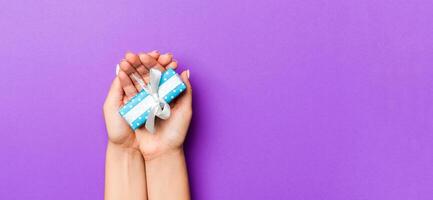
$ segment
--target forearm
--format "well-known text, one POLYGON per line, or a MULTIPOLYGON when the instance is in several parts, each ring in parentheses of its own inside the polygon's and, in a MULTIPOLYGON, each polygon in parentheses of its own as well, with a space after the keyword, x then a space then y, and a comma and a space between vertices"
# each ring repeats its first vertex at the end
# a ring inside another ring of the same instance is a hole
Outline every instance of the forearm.
POLYGON ((147 199, 146 178, 144 161, 141 153, 137 150, 121 147, 115 144, 109 142, 107 146, 106 158, 105 183, 105 200, 142 200, 147 199))
POLYGON ((149 199, 167 200, 176 199, 182 200, 186 199, 190 199, 189 187, 188 182, 188 177, 184 153, 183 149, 179 149, 177 150, 162 154, 156 157, 146 161, 146 173, 148 188, 148 193, 149 199))

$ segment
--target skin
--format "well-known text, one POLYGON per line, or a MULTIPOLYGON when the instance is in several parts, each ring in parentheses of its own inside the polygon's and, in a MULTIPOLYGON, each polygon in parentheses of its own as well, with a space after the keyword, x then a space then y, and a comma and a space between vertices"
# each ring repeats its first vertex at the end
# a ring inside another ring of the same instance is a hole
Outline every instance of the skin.
POLYGON ((106 182, 105 199, 112 199, 165 199, 190 199, 187 173, 183 147, 183 143, 186 136, 192 115, 192 91, 189 79, 189 70, 182 72, 180 76, 187 87, 186 91, 171 104, 171 115, 168 120, 156 120, 156 131, 153 135, 144 128, 139 128, 134 133, 118 113, 119 108, 123 105, 140 90, 140 85, 132 78, 132 74, 140 75, 147 84, 149 69, 154 68, 164 71, 168 67, 176 69, 177 63, 171 54, 160 55, 156 50, 151 52, 137 54, 127 53, 124 60, 120 62, 120 70, 113 82, 104 105, 104 112, 109 140, 107 147, 106 172, 106 182))

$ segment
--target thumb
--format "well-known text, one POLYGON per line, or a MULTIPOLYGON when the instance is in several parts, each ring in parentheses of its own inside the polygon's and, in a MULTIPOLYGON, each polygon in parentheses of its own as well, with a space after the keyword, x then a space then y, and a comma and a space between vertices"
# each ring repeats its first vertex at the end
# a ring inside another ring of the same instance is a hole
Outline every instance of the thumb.
POLYGON ((181 73, 180 77, 185 84, 186 85, 186 89, 184 93, 185 94, 182 94, 176 102, 175 105, 176 103, 175 107, 178 106, 191 106, 192 104, 192 89, 191 84, 189 80, 190 72, 189 70, 186 70, 181 73))
POLYGON ((121 86, 119 78, 116 76, 112 83, 105 101, 104 108, 108 107, 109 108, 119 108, 123 99, 123 90, 121 86))

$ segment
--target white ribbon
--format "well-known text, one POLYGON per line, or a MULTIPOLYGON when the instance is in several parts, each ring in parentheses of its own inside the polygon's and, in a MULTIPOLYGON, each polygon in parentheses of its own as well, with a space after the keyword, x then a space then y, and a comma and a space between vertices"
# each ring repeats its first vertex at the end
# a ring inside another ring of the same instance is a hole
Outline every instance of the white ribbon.
POLYGON ((171 113, 169 104, 161 97, 160 97, 158 92, 160 80, 162 75, 161 71, 154 69, 150 69, 149 73, 150 79, 149 84, 145 85, 142 79, 137 76, 138 75, 133 74, 133 77, 147 93, 151 96, 153 101, 148 116, 145 126, 148 131, 152 133, 154 133, 155 129, 155 118, 156 116, 162 119, 167 119, 170 115, 171 113))

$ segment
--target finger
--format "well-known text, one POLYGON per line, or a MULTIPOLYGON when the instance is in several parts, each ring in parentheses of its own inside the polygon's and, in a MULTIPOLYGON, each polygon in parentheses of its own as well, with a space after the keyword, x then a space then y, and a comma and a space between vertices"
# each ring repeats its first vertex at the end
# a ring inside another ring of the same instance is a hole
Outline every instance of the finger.
POLYGON ((177 61, 173 59, 171 63, 170 62, 166 68, 170 68, 175 69, 179 66, 178 65, 177 61))
POLYGON ((119 64, 121 71, 123 71, 130 77, 130 81, 131 79, 134 86, 135 86, 138 91, 142 90, 140 85, 134 77, 134 74, 138 74, 138 73, 134 67, 126 60, 124 60, 119 64))
MULTIPOLYGON (((129 62, 132 67, 134 68, 135 72, 140 75, 142 79, 147 76, 148 72, 148 69, 142 64, 140 59, 138 55, 137 55, 133 53, 129 52, 125 54, 125 60, 129 62)), ((136 83, 135 79, 132 79, 135 85, 137 86, 137 81, 136 83)), ((130 73, 127 74, 132 78, 130 73)), ((136 89, 140 90, 139 88, 136 89)))
POLYGON ((148 53, 148 55, 149 55, 155 59, 158 59, 160 55, 160 52, 157 50, 155 50, 148 53))
POLYGON ((133 66, 126 60, 125 59, 123 60, 119 63, 120 70, 125 72, 125 73, 129 75, 134 73, 138 73, 137 72, 133 66))
POLYGON ((104 108, 106 107, 113 108, 119 108, 122 102, 124 94, 124 92, 121 86, 119 78, 118 79, 117 75, 113 81, 108 93, 107 97, 105 101, 104 108))
POLYGON ((140 65, 140 66, 136 68, 136 70, 141 77, 143 78, 148 75, 148 70, 144 65, 140 65))
POLYGON ((187 70, 183 72, 182 72, 180 76, 182 80, 186 86, 186 90, 184 92, 178 99, 175 103, 175 107, 185 107, 190 108, 190 107, 192 104, 192 89, 191 84, 189 80, 190 76, 190 72, 191 71, 187 70))
POLYGON ((137 94, 137 90, 133 83, 131 79, 124 71, 120 71, 118 76, 119 78, 121 87, 122 87, 126 97, 126 100, 128 100, 137 94))
POLYGON ((158 61, 161 65, 165 67, 166 66, 172 61, 173 55, 170 53, 165 54, 161 55, 158 59, 158 61))
MULTIPOLYGON (((148 75, 149 70, 141 63, 141 59, 140 61, 140 64, 137 68, 136 66, 136 70, 139 74, 140 76, 141 74, 142 79, 145 79, 146 75, 147 77, 148 75)), ((142 54, 144 53, 139 53, 139 55, 142 54)))
POLYGON ((129 52, 128 51, 125 55, 125 59, 134 67, 136 68, 137 67, 140 65, 141 65, 140 59, 139 58, 136 54, 129 52))
POLYGON ((153 68, 157 69, 161 71, 165 71, 165 69, 156 59, 149 55, 145 53, 138 54, 142 64, 149 70, 152 68, 153 68))

